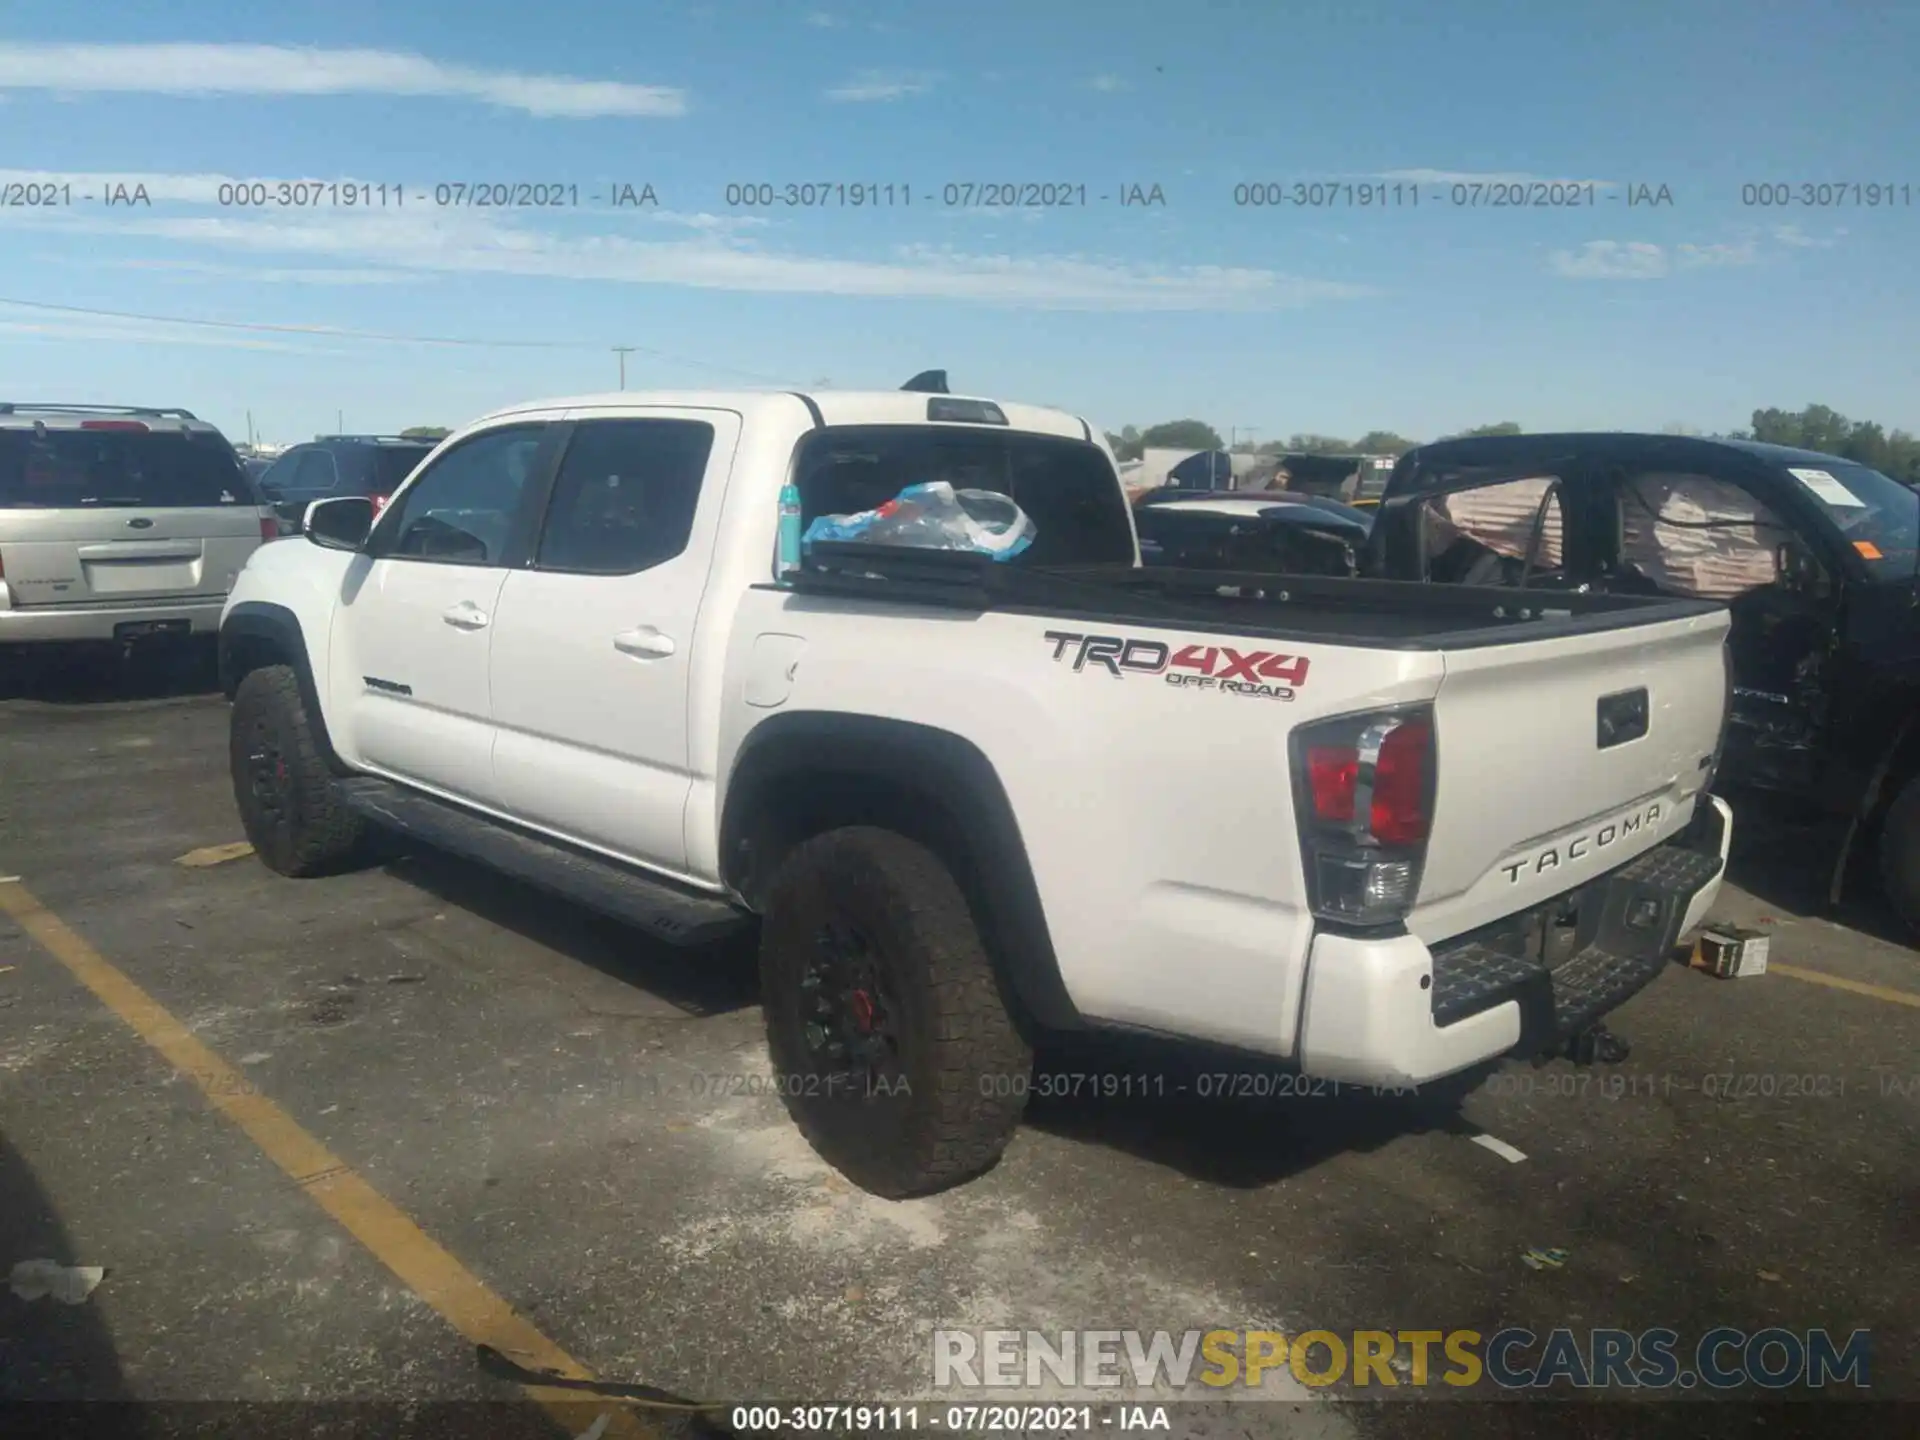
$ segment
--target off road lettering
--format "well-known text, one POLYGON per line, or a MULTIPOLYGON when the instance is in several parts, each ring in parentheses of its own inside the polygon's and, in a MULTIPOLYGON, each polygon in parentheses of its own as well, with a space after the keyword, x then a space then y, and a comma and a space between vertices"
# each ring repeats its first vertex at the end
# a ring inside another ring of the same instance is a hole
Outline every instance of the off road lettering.
POLYGON ((1188 688, 1217 689, 1225 693, 1292 700, 1295 688, 1305 683, 1310 667, 1309 658, 1259 650, 1243 652, 1231 646, 1189 644, 1173 651, 1166 643, 1118 636, 1086 635, 1073 632, 1046 631, 1043 638, 1052 643, 1054 661, 1064 661, 1071 652, 1073 669, 1078 673, 1094 666, 1118 678, 1125 673, 1160 675, 1170 684, 1188 688))

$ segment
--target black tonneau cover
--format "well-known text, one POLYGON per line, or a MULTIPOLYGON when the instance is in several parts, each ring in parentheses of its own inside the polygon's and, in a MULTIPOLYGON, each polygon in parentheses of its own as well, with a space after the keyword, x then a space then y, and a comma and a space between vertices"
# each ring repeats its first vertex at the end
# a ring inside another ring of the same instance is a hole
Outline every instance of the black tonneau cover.
POLYGON ((1714 602, 1498 587, 1442 586, 1413 582, 1107 565, 1048 568, 1000 564, 974 553, 823 541, 810 547, 789 588, 803 595, 877 604, 1003 611, 1284 639, 1311 639, 1366 648, 1413 650, 1464 649, 1618 629, 1714 613, 1724 608, 1714 602))

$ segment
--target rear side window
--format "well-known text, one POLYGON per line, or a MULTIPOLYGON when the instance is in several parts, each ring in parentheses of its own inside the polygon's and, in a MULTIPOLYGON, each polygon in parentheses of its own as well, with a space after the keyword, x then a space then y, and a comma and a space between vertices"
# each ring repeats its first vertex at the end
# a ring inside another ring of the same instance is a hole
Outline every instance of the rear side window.
POLYGON ((222 436, 207 432, 165 432, 8 429, 0 432, 0 508, 154 508, 251 506, 257 503, 236 456, 222 436))
POLYGON ((1005 495, 1021 507, 1035 524, 1034 543, 1008 564, 1035 566, 1134 563, 1134 535, 1128 505, 1111 463, 1099 448, 1084 441, 994 429, 928 426, 832 427, 811 433, 803 443, 797 469, 805 525, 820 515, 851 514, 878 507, 912 484, 945 481, 957 489, 980 489, 1005 495))
POLYGON ((1563 564, 1564 522, 1555 476, 1537 476, 1500 481, 1452 491, 1425 500, 1425 535, 1430 577, 1436 580, 1485 585, 1516 584, 1523 570, 1531 577, 1553 575, 1563 564))
POLYGON ((540 569, 596 574, 634 574, 673 559, 686 550, 715 432, 710 423, 663 418, 580 422, 573 434, 561 463, 536 558, 540 569))
POLYGON ((288 489, 320 495, 330 492, 336 483, 336 468, 332 456, 320 448, 302 452, 288 482, 288 489))
POLYGON ((390 497, 432 449, 428 446, 410 447, 395 447, 381 446, 373 451, 370 482, 374 493, 390 497))

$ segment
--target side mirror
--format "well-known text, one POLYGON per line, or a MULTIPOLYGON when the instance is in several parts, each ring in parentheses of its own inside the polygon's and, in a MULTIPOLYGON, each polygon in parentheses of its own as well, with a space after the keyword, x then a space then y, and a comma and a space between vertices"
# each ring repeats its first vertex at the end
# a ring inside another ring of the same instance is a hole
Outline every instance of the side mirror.
POLYGON ((303 523, 307 539, 317 545, 327 548, 357 552, 365 545, 376 517, 375 503, 367 497, 354 496, 316 501, 308 506, 303 523))

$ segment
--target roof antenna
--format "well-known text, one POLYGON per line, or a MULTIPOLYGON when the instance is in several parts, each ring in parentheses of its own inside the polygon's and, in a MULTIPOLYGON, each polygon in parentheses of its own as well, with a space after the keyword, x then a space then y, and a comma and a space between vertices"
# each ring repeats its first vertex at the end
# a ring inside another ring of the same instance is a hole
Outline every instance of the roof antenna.
POLYGON ((902 391, 935 394, 949 394, 947 372, 943 369, 922 371, 901 387, 902 391))

